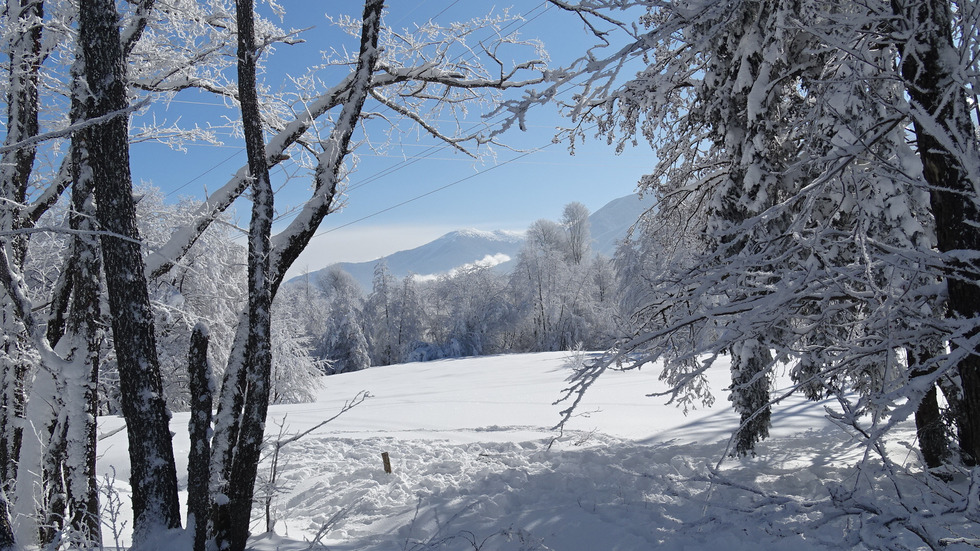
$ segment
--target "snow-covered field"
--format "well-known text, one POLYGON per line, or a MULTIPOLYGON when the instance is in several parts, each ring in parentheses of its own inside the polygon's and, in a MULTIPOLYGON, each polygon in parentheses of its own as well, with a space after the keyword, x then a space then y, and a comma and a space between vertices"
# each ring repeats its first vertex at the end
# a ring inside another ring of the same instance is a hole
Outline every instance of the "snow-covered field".
MULTIPOLYGON (((710 483, 705 480, 723 458, 736 418, 720 390, 727 385, 728 370, 721 364, 711 378, 718 398, 714 405, 684 414, 647 393, 664 389, 655 369, 603 374, 561 436, 552 430, 564 405, 553 405, 571 371, 569 353, 541 353, 451 360, 377 368, 325 378, 316 403, 272 407, 267 436, 298 434, 337 412, 362 390, 371 397, 338 419, 284 448, 276 492, 270 504, 276 532, 265 535, 264 507, 256 506, 252 545, 255 550, 329 549, 334 550, 548 550, 576 551, 664 549, 787 550, 828 549, 893 545, 924 546, 904 525, 889 512, 888 490, 877 496, 860 489, 880 482, 870 468, 860 472, 853 469, 866 449, 825 420, 824 405, 792 398, 777 406, 771 438, 758 446, 759 456, 746 460, 724 460, 710 483), (849 490, 883 513, 870 516, 855 510, 843 515, 828 497, 849 490), (383 472, 381 452, 389 453, 394 473, 383 472)), ((101 441, 100 471, 117 475, 113 486, 125 509, 127 473, 124 430, 101 441)), ((922 514, 948 537, 977 538, 980 530, 956 516, 922 514), (953 518, 957 526, 940 526, 953 518)), ((896 465, 918 469, 911 427, 889 443, 896 465)), ((179 472, 186 472, 187 414, 176 414, 173 423, 179 472)), ((118 418, 103 418, 100 431, 107 434, 122 424, 118 418)), ((113 531, 106 527, 106 545, 113 545, 113 531)), ((122 527, 123 545, 129 531, 122 527)))

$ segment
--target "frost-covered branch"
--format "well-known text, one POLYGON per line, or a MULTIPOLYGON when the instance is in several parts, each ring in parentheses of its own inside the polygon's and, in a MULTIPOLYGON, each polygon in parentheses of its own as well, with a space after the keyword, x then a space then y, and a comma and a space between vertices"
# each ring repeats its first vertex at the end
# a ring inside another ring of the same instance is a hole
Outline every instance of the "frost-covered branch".
POLYGON ((71 183, 70 169, 71 165, 70 158, 66 156, 63 160, 57 172, 50 183, 44 189, 34 200, 31 204, 26 206, 22 211, 21 216, 25 223, 24 225, 33 225, 37 223, 46 212, 54 206, 71 183))
POLYGON ((64 128, 42 133, 12 144, 0 146, 0 154, 25 148, 34 146, 45 141, 66 137, 76 132, 101 124, 118 117, 125 116, 144 107, 150 103, 150 99, 146 98, 138 102, 130 105, 126 107, 98 117, 91 118, 77 123, 72 124, 64 128))
POLYGON ((314 178, 314 194, 301 211, 285 229, 274 237, 271 263, 274 283, 273 288, 277 288, 288 269, 306 246, 332 205, 341 176, 343 163, 349 152, 349 144, 364 104, 370 92, 370 85, 379 54, 378 47, 382 2, 370 3, 374 10, 370 12, 366 3, 365 14, 372 13, 376 20, 364 21, 357 69, 351 76, 350 96, 346 100, 321 153, 318 157, 314 178))
MULTIPOLYGON (((480 94, 523 88, 544 81, 543 61, 534 60, 519 63, 493 77, 479 66, 464 60, 451 62, 445 48, 462 39, 452 34, 459 29, 420 29, 418 36, 437 34, 441 37, 427 44, 412 36, 405 36, 408 44, 394 49, 388 44, 382 50, 384 57, 379 58, 366 86, 371 96, 401 117, 421 126, 425 131, 456 148, 471 154, 464 144, 468 142, 479 145, 493 140, 499 133, 476 132, 458 135, 462 117, 454 132, 450 133, 429 123, 435 110, 448 108, 457 103, 486 101, 480 94), (435 48, 431 58, 426 56, 428 48, 435 48), (428 101, 433 104, 426 111, 422 111, 428 101), (456 96, 467 92, 468 97, 456 96)), ((281 122, 269 121, 280 130, 266 144, 267 160, 273 167, 287 157, 287 150, 295 144, 313 144, 317 137, 311 134, 329 111, 350 102, 355 74, 350 73, 338 83, 324 91, 317 92, 303 107, 292 120, 281 122)), ((176 231, 168 243, 150 253, 147 260, 148 272, 153 277, 160 277, 186 252, 211 222, 246 190, 244 169, 240 169, 226 184, 212 194, 201 208, 195 222, 176 231)), ((500 22, 480 20, 472 25, 492 25, 500 22)), ((332 138, 325 138, 321 143, 332 144, 332 138)), ((352 65, 356 60, 346 60, 352 65)))
POLYGON ((122 45, 124 58, 129 56, 141 38, 146 28, 156 0, 135 0, 134 3, 136 7, 134 14, 126 26, 120 33, 120 40, 122 45))
POLYGON ((460 138, 454 138, 444 135, 435 127, 426 122, 422 117, 398 104, 383 97, 375 90, 371 90, 371 97, 383 105, 395 112, 413 121, 434 137, 461 152, 473 158, 478 157, 460 144, 470 140, 478 140, 478 136, 471 136, 460 138))
POLYGON ((560 0, 547 0, 553 5, 565 11, 575 13, 586 26, 593 35, 609 45, 607 37, 609 32, 600 29, 592 22, 591 18, 613 25, 628 32, 634 31, 628 24, 611 16, 604 11, 613 8, 621 10, 639 5, 648 7, 653 3, 648 1, 636 2, 627 2, 619 1, 609 2, 571 3, 560 0))

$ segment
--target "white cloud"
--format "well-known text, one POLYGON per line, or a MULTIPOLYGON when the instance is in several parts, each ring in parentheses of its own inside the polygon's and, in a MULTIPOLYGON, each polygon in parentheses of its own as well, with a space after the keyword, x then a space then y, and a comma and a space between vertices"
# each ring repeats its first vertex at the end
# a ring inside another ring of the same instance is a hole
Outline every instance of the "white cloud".
MULTIPOLYGON (((487 255, 482 259, 469 263, 463 265, 453 269, 446 273, 450 277, 454 277, 461 272, 474 268, 491 267, 510 261, 511 257, 502 253, 498 253, 493 255, 487 255)), ((434 281, 445 274, 428 274, 426 275, 414 275, 413 279, 420 282, 434 281)))

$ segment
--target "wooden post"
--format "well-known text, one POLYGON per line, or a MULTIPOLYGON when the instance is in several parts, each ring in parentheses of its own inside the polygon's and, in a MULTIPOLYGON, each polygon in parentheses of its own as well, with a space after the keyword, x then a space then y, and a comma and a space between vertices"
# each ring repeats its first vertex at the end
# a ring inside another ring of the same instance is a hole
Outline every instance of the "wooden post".
POLYGON ((388 452, 382 452, 381 457, 382 457, 384 470, 388 474, 392 474, 392 469, 388 452))

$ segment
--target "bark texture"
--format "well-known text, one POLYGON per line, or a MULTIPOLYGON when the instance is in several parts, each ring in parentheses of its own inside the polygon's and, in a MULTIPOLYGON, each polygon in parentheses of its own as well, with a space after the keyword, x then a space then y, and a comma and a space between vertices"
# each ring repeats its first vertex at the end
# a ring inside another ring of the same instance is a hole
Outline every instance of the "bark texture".
MULTIPOLYGON (((97 217, 102 230, 101 244, 120 381, 122 408, 128 429, 134 526, 134 540, 138 543, 156 530, 180 527, 176 472, 169 428, 169 413, 164 400, 151 311, 137 225, 129 162, 128 121, 124 114, 85 130, 96 199, 97 217)), ((125 109, 128 105, 117 11, 112 0, 81 0, 79 30, 89 95, 86 102, 86 116, 97 117, 125 109)))
MULTIPOLYGON (((980 266, 974 254, 980 250, 980 215, 977 203, 977 144, 964 90, 954 77, 954 68, 948 64, 957 59, 952 39, 950 6, 948 0, 892 0, 895 13, 904 23, 906 39, 901 45, 901 71, 913 108, 913 122, 917 146, 930 192, 930 204, 936 223, 938 249, 947 255, 945 268, 950 314, 963 319, 976 318, 980 313, 980 266)), ((957 365, 963 389, 961 413, 962 432, 960 445, 967 461, 974 465, 980 457, 980 356, 975 346, 957 365)), ((964 336, 971 338, 978 334, 975 330, 964 336)), ((954 341, 953 347, 963 346, 954 341)))
MULTIPOLYGON (((919 448, 926 465, 929 469, 935 469, 942 466, 949 457, 949 444, 946 434, 946 426, 943 420, 938 398, 938 390, 934 383, 928 389, 918 405, 914 417, 919 448)), ((941 347, 921 347, 916 349, 911 348, 906 351, 909 361, 921 366, 941 353, 941 347)), ((918 368, 911 369, 910 377, 913 382, 916 378, 929 376, 935 371, 935 367, 926 369, 918 368)))
MULTIPOLYGON (((38 134, 38 91, 44 4, 42 0, 18 0, 9 2, 7 8, 13 12, 10 20, 17 24, 10 46, 10 78, 6 96, 7 118, 5 145, 12 145, 38 134)), ((22 424, 26 405, 30 365, 24 356, 27 338, 22 331, 12 331, 19 323, 7 297, 0 306, 0 324, 6 333, 0 341, 0 376, 3 384, 0 393, 0 482, 3 486, 0 490, 5 493, 12 489, 11 482, 16 479, 23 429, 22 424)), ((2 229, 15 230, 24 226, 20 211, 23 206, 36 155, 34 145, 11 150, 0 157, 0 196, 7 202, 0 211, 2 218, 2 229)), ((24 235, 5 239, 3 245, 14 269, 19 270, 23 263, 27 242, 24 235)), ((7 499, 0 499, 0 549, 13 545, 14 537, 10 529, 7 499)))
POLYGON ((72 194, 73 214, 69 222, 71 227, 81 231, 74 239, 75 265, 79 275, 73 278, 72 303, 68 323, 68 335, 74 372, 68 374, 67 385, 81 390, 76 395, 82 398, 82 402, 70 404, 67 434, 67 500, 70 511, 69 524, 78 545, 96 548, 101 547, 101 528, 96 468, 99 360, 102 337, 101 324, 102 262, 98 239, 94 235, 96 212, 88 162, 87 147, 79 135, 72 143, 74 171, 72 194))
POLYGON ((188 529, 194 532, 194 551, 205 551, 207 543, 209 518, 209 494, 208 490, 211 425, 213 401, 213 384, 207 357, 209 342, 208 330, 199 323, 192 331, 188 360, 189 389, 191 396, 189 430, 191 444, 188 459, 188 482, 187 515, 188 529))
POLYGON ((286 270, 306 245, 330 207, 353 130, 359 118, 377 58, 377 44, 383 0, 366 0, 364 12, 359 61, 348 97, 318 163, 314 195, 287 230, 285 240, 274 250, 271 243, 272 194, 262 132, 263 128, 255 86, 255 64, 258 53, 254 40, 252 0, 237 0, 239 47, 238 53, 239 89, 253 197, 249 250, 249 302, 247 314, 241 317, 230 362, 225 374, 215 427, 214 447, 212 453, 211 481, 214 504, 212 511, 213 536, 219 549, 242 550, 245 546, 270 390, 271 356, 270 340, 271 302, 286 270))
POLYGON ((227 459, 224 479, 227 483, 222 492, 227 499, 217 504, 213 512, 214 533, 219 549, 243 550, 247 540, 254 485, 264 432, 264 424, 268 401, 271 366, 271 308, 272 298, 269 269, 271 226, 274 215, 273 194, 265 152, 262 118, 256 84, 256 65, 259 52, 254 35, 254 8, 252 0, 236 0, 238 31, 238 86, 253 202, 250 224, 248 266, 248 331, 244 354, 246 369, 240 373, 245 376, 237 381, 243 399, 240 425, 228 435, 238 440, 227 459))

